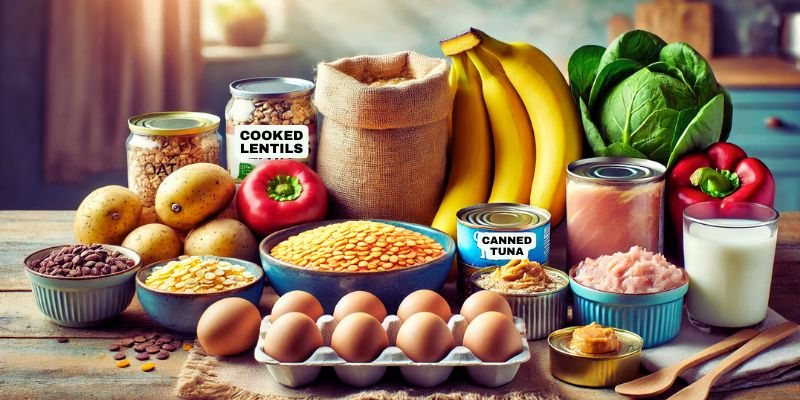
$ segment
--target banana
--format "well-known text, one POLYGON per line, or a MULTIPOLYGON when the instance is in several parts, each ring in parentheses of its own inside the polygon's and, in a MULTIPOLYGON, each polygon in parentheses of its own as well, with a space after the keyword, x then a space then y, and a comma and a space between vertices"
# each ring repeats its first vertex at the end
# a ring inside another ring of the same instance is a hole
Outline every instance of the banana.
POLYGON ((565 211, 566 181, 566 168, 569 163, 580 158, 582 147, 582 139, 578 113, 565 79, 553 62, 545 54, 535 47, 526 43, 505 43, 495 39, 476 29, 470 30, 454 38, 440 42, 444 54, 451 55, 461 53, 476 47, 481 47, 497 58, 525 106, 532 124, 535 138, 536 148, 535 172, 532 183, 529 204, 549 210, 552 216, 551 222, 554 227, 563 219, 565 211))
POLYGON ((452 145, 450 153, 450 169, 443 199, 433 221, 432 226, 456 238, 456 212, 462 208, 478 203, 486 202, 491 184, 492 156, 492 147, 488 119, 482 97, 480 77, 474 66, 470 63, 466 54, 459 54, 452 58, 452 68, 456 70, 456 88, 452 116, 452 145))
POLYGON ((534 147, 534 135, 530 120, 521 99, 508 79, 497 59, 481 48, 478 47, 467 52, 468 56, 479 72, 481 78, 483 95, 491 126, 494 154, 494 172, 491 191, 488 202, 529 203, 531 185, 534 175, 535 152, 534 147))

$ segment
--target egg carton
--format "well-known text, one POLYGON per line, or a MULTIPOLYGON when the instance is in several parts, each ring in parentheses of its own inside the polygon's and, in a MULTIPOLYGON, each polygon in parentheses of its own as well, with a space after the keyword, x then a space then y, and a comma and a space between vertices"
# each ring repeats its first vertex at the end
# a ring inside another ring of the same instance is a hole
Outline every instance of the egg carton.
POLYGON ((488 387, 497 387, 509 383, 515 376, 521 364, 530 359, 529 345, 525 337, 525 324, 523 320, 515 317, 514 324, 521 335, 522 351, 505 362, 485 362, 480 360, 467 348, 462 345, 463 337, 468 323, 462 315, 452 315, 448 322, 448 327, 453 335, 457 346, 445 357, 441 361, 433 363, 415 362, 408 358, 395 344, 401 321, 396 315, 387 316, 381 324, 387 332, 390 344, 374 361, 367 363, 352 363, 341 358, 330 346, 332 334, 336 323, 332 315, 324 315, 317 320, 317 325, 323 335, 323 346, 317 349, 306 361, 299 363, 285 363, 275 360, 263 351, 264 340, 271 323, 268 316, 263 319, 254 358, 259 362, 265 364, 274 379, 284 386, 297 387, 309 384, 317 378, 323 367, 332 367, 340 380, 349 385, 357 387, 371 386, 381 380, 389 367, 398 367, 405 380, 411 384, 422 387, 434 387, 446 381, 455 367, 464 367, 470 377, 475 383, 488 387))

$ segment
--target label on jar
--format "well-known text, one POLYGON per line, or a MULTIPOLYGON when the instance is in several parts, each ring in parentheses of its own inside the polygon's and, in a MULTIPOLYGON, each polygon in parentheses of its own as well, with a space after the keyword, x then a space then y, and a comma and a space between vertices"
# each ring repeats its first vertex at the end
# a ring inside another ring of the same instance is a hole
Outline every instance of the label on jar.
POLYGON ((228 168, 234 178, 239 182, 243 179, 257 166, 263 164, 266 160, 275 159, 297 159, 304 161, 308 159, 310 152, 310 144, 309 127, 305 125, 239 125, 234 128, 233 135, 226 135, 228 168))

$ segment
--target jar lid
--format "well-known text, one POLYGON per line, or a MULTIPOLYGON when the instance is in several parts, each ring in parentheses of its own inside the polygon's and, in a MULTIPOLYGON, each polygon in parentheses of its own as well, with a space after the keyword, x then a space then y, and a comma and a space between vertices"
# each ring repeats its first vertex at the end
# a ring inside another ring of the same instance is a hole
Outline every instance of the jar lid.
POLYGON ((231 94, 236 97, 252 99, 286 99, 299 97, 308 95, 312 93, 315 87, 314 83, 303 79, 282 77, 254 77, 234 81, 229 86, 231 94))
POLYGON ((571 178, 598 184, 612 185, 617 184, 638 184, 664 180, 666 168, 658 162, 644 159, 621 157, 596 157, 574 161, 567 166, 568 173, 571 178))
POLYGON ((131 132, 140 134, 166 136, 192 135, 219 129, 220 118, 213 114, 198 112, 191 112, 173 111, 171 112, 157 112, 144 114, 132 117, 127 121, 131 132))
POLYGON ((588 354, 572 348, 570 345, 573 333, 580 326, 572 326, 552 332, 548 337, 548 343, 552 349, 559 352, 575 358, 602 359, 619 359, 631 356, 641 352, 643 347, 643 339, 635 333, 622 329, 612 327, 619 341, 620 345, 619 349, 615 352, 596 354, 588 354))

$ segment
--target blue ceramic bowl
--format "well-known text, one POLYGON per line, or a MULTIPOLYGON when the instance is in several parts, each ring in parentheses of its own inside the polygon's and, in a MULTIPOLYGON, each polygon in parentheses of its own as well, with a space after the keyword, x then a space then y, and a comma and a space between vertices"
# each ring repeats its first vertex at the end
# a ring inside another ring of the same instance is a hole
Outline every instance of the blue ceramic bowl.
POLYGON ((628 330, 641 336, 644 341, 644 348, 652 348, 668 342, 678 336, 681 324, 683 300, 688 288, 688 281, 680 286, 663 292, 644 294, 622 294, 596 290, 580 284, 574 280, 576 266, 570 270, 570 287, 574 294, 573 299, 573 318, 575 325, 585 325, 595 321, 602 325, 628 330))
POLYGON ((438 230, 426 226, 410 223, 386 220, 375 219, 371 221, 384 223, 408 229, 426 235, 442 245, 445 254, 429 262, 408 268, 369 272, 337 272, 321 271, 297 266, 274 258, 269 254, 273 247, 284 240, 299 233, 322 226, 347 221, 335 220, 310 223, 281 230, 266 237, 259 246, 261 260, 268 279, 275 291, 280 295, 293 290, 301 290, 311 293, 320 301, 326 313, 331 314, 339 299, 350 292, 361 290, 371 292, 381 299, 389 313, 394 313, 402 300, 409 294, 419 289, 440 290, 444 284, 452 264, 455 252, 455 244, 450 236, 438 230))
POLYGON ((107 275, 71 278, 47 275, 32 271, 27 266, 35 260, 44 259, 53 251, 67 246, 58 246, 40 250, 28 256, 25 260, 25 273, 30 281, 37 308, 45 315, 59 325, 70 327, 89 327, 103 324, 117 316, 131 303, 134 293, 134 276, 140 268, 141 257, 134 251, 120 246, 104 245, 102 247, 111 251, 118 251, 135 262, 134 267, 127 270, 107 275))
POLYGON ((169 262, 178 260, 178 258, 160 261, 144 267, 136 274, 136 290, 139 301, 147 314, 160 325, 168 329, 182 333, 195 335, 198 322, 203 312, 212 304, 224 298, 235 297, 243 298, 258 306, 264 287, 264 274, 262 269, 254 263, 234 258, 206 256, 200 256, 204 259, 214 259, 224 261, 244 267, 255 276, 255 280, 243 286, 214 293, 203 293, 199 294, 167 292, 148 287, 144 283, 154 267, 163 266, 169 262))

